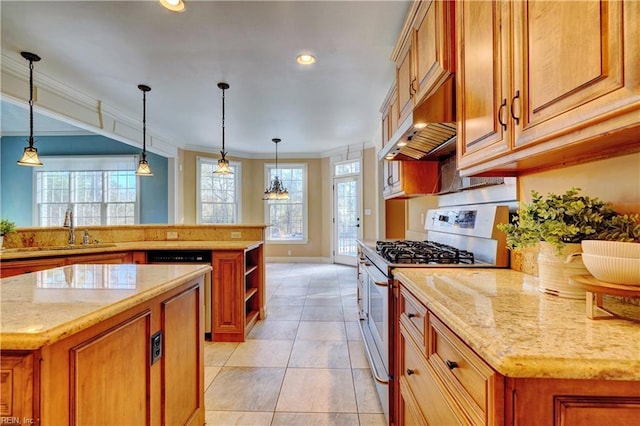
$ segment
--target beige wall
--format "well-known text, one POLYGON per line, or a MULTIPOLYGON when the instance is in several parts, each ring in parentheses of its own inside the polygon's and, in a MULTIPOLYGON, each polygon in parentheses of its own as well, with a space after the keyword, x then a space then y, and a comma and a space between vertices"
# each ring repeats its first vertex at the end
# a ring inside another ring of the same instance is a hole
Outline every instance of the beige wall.
POLYGON ((549 192, 562 193, 574 186, 582 189, 581 193, 591 197, 598 197, 603 201, 611 203, 616 210, 622 213, 633 212, 640 212, 640 154, 632 154, 618 157, 522 176, 518 180, 520 199, 527 201, 531 201, 530 190, 535 190, 543 195, 549 192))
POLYGON ((379 188, 377 176, 378 176, 377 157, 375 148, 368 148, 363 151, 362 174, 362 186, 363 192, 362 197, 363 205, 363 215, 361 217, 362 229, 362 238, 369 240, 373 240, 378 239, 378 226, 379 214, 378 216, 379 207, 378 198, 379 188), (367 211, 371 211, 370 215, 364 214, 367 211))

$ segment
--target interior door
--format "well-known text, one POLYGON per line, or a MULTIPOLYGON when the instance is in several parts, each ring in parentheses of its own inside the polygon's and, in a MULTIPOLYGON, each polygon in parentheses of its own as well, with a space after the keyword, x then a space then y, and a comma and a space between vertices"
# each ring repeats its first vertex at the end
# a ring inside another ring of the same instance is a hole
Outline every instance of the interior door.
POLYGON ((362 232, 360 182, 360 176, 334 177, 333 245, 334 249, 334 262, 337 263, 355 266, 357 258, 357 244, 356 240, 361 236, 362 232))

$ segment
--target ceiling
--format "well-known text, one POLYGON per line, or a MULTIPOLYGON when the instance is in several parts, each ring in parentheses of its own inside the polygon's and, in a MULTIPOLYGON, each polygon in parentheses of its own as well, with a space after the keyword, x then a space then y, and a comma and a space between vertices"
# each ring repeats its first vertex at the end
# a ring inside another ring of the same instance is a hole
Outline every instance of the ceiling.
MULTIPOLYGON (((221 146, 222 92, 216 85, 222 80, 231 86, 226 92, 225 143, 230 154, 266 155, 274 152, 273 137, 282 138, 277 150, 284 154, 319 155, 354 144, 367 145, 379 142, 379 109, 394 78, 394 66, 390 58, 410 1, 186 1, 186 10, 180 14, 166 10, 156 0, 134 1, 4 1, 0 4, 2 55, 22 61, 21 51, 30 51, 43 57, 35 66, 34 82, 42 74, 102 102, 134 120, 142 120, 142 94, 136 86, 142 82, 153 88, 147 95, 147 129, 179 148, 217 152, 221 146), (317 57, 317 63, 306 67, 296 63, 296 55, 306 51, 317 57)), ((28 132, 28 112, 2 101, 2 134, 28 132)), ((56 133, 77 130, 52 119, 38 115, 34 118, 35 133, 46 133, 52 125, 56 133)))

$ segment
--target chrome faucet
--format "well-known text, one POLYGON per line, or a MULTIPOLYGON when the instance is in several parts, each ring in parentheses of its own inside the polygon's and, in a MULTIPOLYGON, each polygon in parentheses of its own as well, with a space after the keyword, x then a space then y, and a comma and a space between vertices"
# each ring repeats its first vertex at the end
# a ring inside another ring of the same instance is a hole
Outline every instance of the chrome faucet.
POLYGON ((69 228, 68 244, 71 245, 75 244, 75 230, 73 218, 73 213, 72 209, 68 208, 66 212, 63 226, 69 228))

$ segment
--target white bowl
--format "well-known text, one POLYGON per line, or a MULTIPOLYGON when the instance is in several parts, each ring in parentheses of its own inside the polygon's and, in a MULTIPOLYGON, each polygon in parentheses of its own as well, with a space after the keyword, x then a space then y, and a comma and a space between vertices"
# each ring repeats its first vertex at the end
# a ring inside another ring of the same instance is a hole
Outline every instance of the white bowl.
POLYGON ((582 253, 582 260, 587 270, 598 280, 616 284, 633 285, 640 286, 640 259, 625 258, 621 257, 602 256, 585 253, 582 253))
POLYGON ((640 259, 640 243, 630 242, 609 241, 595 240, 583 240, 581 243, 583 253, 602 256, 607 256, 625 258, 640 259))

